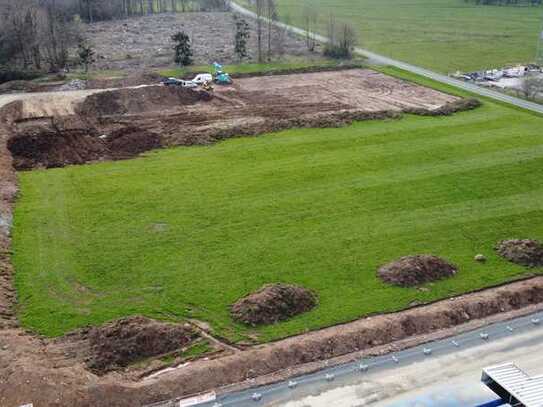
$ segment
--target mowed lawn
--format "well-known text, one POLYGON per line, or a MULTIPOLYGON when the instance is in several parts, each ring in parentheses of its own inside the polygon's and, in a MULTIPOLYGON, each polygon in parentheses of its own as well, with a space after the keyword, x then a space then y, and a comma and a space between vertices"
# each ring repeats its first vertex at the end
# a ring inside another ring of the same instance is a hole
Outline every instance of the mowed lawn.
MULTIPOLYGON (((499 67, 509 63, 530 62, 535 61, 537 44, 543 16, 543 7, 480 6, 461 0, 278 0, 280 14, 293 24, 303 27, 303 15, 304 5, 309 4, 319 15, 320 32, 326 35, 326 22, 331 12, 340 20, 351 22, 358 32, 361 46, 394 58, 445 73, 499 67)), ((239 0, 241 4, 247 4, 245 0, 239 0)))
POLYGON ((400 120, 359 122, 349 127, 336 129, 297 129, 258 137, 231 139, 212 146, 176 148, 154 152, 140 159, 20 173, 21 192, 15 213, 14 238, 14 260, 21 319, 24 326, 46 335, 59 335, 72 329, 134 314, 173 320, 195 318, 209 322, 217 334, 237 341, 256 334, 262 342, 378 313, 400 310, 415 301, 426 302, 505 282, 539 270, 528 270, 500 259, 492 248, 498 240, 514 237, 543 239, 543 137, 541 117, 486 101, 483 108, 442 118, 407 116, 400 120), (311 312, 272 326, 251 329, 232 322, 228 306, 245 294, 273 282, 297 283, 317 291, 321 304, 311 312), (428 290, 388 287, 376 278, 377 267, 398 257, 417 253, 430 253, 447 258, 459 267, 459 274, 448 280, 427 285, 428 290), (484 265, 472 260, 480 252, 489 258, 484 265))

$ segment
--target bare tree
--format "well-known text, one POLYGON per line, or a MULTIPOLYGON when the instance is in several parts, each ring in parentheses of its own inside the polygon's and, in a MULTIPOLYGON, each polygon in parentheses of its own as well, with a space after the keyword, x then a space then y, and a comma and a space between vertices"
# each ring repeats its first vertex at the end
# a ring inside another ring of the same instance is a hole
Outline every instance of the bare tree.
POLYGON ((257 57, 259 63, 263 62, 262 42, 263 32, 263 17, 265 9, 265 0, 255 0, 255 4, 256 8, 255 7, 256 17, 256 25, 257 47, 257 57))
POLYGON ((329 18, 327 30, 328 41, 324 48, 324 55, 332 58, 343 59, 348 59, 352 58, 352 54, 355 46, 357 38, 355 30, 350 24, 343 22, 336 22, 336 17, 332 14, 329 18))
POLYGON ((306 2, 303 7, 302 12, 303 24, 303 28, 305 32, 305 41, 307 49, 312 52, 315 50, 316 44, 315 32, 317 28, 318 20, 318 14, 313 4, 306 2))
POLYGON ((44 63, 48 63, 50 71, 56 71, 63 68, 67 65, 69 48, 76 43, 79 37, 79 27, 71 16, 64 8, 60 8, 55 1, 21 0, 15 4, 7 3, 0 11, 3 23, 0 27, 0 54, 1 58, 0 63, 7 65, 12 69, 42 69, 44 63))
POLYGON ((272 58, 272 38, 275 33, 274 30, 274 25, 278 18, 277 13, 277 9, 276 5, 275 0, 265 0, 265 10, 267 26, 267 58, 269 62, 272 58))
POLYGON ((283 25, 279 25, 275 27, 276 32, 274 36, 274 42, 273 46, 276 54, 280 56, 284 55, 285 51, 285 46, 286 40, 289 34, 289 26, 291 22, 290 15, 286 14, 282 18, 276 17, 283 22, 283 25))

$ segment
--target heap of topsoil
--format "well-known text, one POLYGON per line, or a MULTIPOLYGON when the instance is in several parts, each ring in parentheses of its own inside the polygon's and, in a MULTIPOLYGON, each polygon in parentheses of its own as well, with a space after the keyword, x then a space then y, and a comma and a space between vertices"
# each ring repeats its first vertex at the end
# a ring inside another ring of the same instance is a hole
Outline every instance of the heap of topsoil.
POLYGON ((188 326, 176 324, 160 322, 143 317, 137 316, 122 319, 97 327, 92 328, 88 331, 87 338, 90 349, 87 365, 90 369, 99 374, 125 367, 138 360, 163 354, 185 347, 196 338, 197 334, 188 326))
POLYGON ((413 255, 403 257, 396 261, 387 264, 379 268, 377 273, 380 279, 386 283, 403 287, 411 287, 446 278, 451 277, 457 272, 457 268, 443 259, 432 255, 413 255))
POLYGON ((538 267, 543 266, 543 244, 537 240, 523 239, 513 239, 509 240, 504 240, 498 243, 496 247, 498 254, 513 263, 529 267, 538 267))
POLYGON ((317 305, 317 296, 311 291, 299 286, 279 283, 266 285, 259 290, 237 301, 231 308, 231 314, 234 320, 253 326, 267 324, 272 324, 277 322, 308 311, 317 305))
POLYGON ((130 114, 140 114, 146 112, 160 112, 169 110, 173 107, 195 104, 200 101, 206 101, 212 99, 212 94, 198 88, 186 88, 178 86, 168 86, 156 85, 154 86, 146 86, 135 88, 126 88, 96 93, 89 96, 76 108, 77 113, 86 117, 95 117, 130 114))
POLYGON ((49 168, 62 167, 66 165, 79 164, 106 159, 121 159, 130 158, 147 151, 161 147, 162 143, 159 135, 144 129, 128 126, 116 130, 107 135, 100 135, 96 131, 87 129, 82 122, 75 121, 67 128, 61 123, 56 121, 53 123, 34 127, 23 133, 14 136, 8 140, 8 148, 13 156, 13 164, 16 169, 23 170, 41 167, 49 168))

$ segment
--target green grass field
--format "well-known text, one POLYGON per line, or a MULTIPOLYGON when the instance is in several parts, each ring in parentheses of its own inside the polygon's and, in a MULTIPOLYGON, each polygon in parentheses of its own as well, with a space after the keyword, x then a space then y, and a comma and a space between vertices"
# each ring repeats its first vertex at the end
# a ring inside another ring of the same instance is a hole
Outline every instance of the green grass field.
POLYGON ((133 160, 20 173, 21 194, 16 208, 14 230, 14 264, 22 325, 51 337, 79 327, 133 314, 176 320, 195 318, 208 321, 218 334, 235 341, 256 333, 263 342, 377 313, 402 309, 414 301, 430 301, 519 278, 529 271, 500 259, 493 251, 494 244, 505 237, 543 238, 543 135, 539 116, 487 101, 480 109, 443 118, 407 116, 400 120, 359 122, 341 129, 296 129, 259 137, 231 139, 212 146, 164 149, 133 160), (263 284, 277 281, 301 284, 316 291, 321 299, 317 309, 274 326, 249 329, 234 323, 229 316, 229 304, 263 284), (459 266, 460 271, 454 278, 428 285, 429 291, 384 286, 376 277, 377 266, 399 257, 416 253, 430 253, 445 257, 459 266), (472 258, 479 252, 489 257, 486 264, 477 263, 472 258))
MULTIPOLYGON (((326 22, 330 13, 334 13, 338 20, 350 21, 358 32, 361 46, 394 58, 446 73, 458 70, 464 71, 495 67, 511 63, 535 61, 537 41, 543 16, 543 7, 524 7, 478 6, 461 0, 278 0, 280 13, 295 25, 302 26, 302 12, 306 3, 320 14, 320 31, 326 35, 326 22)), ((242 5, 247 0, 239 0, 242 5)))
MULTIPOLYGON (((252 63, 230 64, 225 67, 226 71, 231 74, 250 74, 269 73, 296 70, 325 68, 340 67, 346 63, 353 66, 362 66, 365 61, 361 59, 349 61, 340 61, 332 59, 322 58, 317 58, 313 60, 291 57, 283 60, 265 63, 252 63)), ((158 73, 165 77, 181 77, 186 75, 207 72, 211 69, 211 65, 195 65, 193 66, 181 67, 159 70, 158 73)))

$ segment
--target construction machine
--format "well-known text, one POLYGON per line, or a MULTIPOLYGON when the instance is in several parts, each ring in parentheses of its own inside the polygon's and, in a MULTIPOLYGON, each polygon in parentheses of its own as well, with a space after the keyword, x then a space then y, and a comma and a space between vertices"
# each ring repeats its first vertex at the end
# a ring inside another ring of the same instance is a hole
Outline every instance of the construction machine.
POLYGON ((214 82, 220 85, 229 85, 233 83, 233 82, 229 74, 223 71, 223 66, 220 64, 216 62, 215 61, 213 65, 214 69, 214 82))

